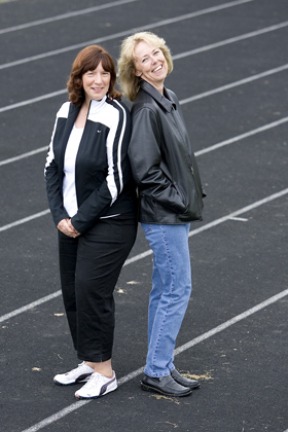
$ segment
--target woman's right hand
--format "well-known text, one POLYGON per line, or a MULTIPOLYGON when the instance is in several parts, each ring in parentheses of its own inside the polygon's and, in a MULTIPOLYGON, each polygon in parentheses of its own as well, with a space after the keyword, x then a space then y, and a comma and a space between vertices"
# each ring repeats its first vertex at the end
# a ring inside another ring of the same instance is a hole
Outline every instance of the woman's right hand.
POLYGON ((69 218, 65 218, 67 219, 63 219, 58 223, 57 228, 60 232, 69 237, 75 238, 79 236, 80 234, 80 233, 76 231, 74 227, 73 227, 69 218))

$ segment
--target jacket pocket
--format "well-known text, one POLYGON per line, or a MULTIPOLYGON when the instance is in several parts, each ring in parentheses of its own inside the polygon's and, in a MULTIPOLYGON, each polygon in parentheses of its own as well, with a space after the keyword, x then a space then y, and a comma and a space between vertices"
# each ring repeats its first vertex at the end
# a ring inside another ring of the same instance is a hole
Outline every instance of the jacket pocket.
POLYGON ((188 203, 187 200, 186 196, 179 185, 177 183, 173 182, 173 186, 175 187, 178 197, 179 195, 180 200, 183 205, 183 206, 180 210, 178 205, 177 207, 178 209, 178 211, 177 213, 184 213, 187 208, 188 203))

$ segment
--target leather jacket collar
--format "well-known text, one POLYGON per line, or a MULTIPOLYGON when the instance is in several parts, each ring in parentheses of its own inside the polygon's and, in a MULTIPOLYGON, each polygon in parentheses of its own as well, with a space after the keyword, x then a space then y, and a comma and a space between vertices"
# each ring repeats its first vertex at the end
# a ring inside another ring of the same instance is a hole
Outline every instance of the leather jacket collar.
POLYGON ((176 104, 169 99, 168 94, 165 88, 164 87, 164 92, 165 96, 164 96, 154 87, 149 83, 146 81, 142 79, 140 82, 140 88, 150 95, 160 106, 168 112, 172 112, 173 109, 176 109, 176 104))

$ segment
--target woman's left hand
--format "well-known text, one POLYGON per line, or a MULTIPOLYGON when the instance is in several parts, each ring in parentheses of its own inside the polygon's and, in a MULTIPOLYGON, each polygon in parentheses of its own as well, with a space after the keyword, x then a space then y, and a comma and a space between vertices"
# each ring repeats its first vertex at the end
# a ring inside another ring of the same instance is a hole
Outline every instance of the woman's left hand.
POLYGON ((65 218, 58 222, 57 229, 65 235, 69 237, 75 238, 79 236, 80 234, 73 226, 70 219, 69 218, 65 218))
POLYGON ((80 237, 80 233, 76 230, 72 224, 71 220, 70 219, 66 222, 68 222, 69 228, 70 228, 72 233, 73 233, 72 236, 74 238, 78 237, 79 235, 80 237))

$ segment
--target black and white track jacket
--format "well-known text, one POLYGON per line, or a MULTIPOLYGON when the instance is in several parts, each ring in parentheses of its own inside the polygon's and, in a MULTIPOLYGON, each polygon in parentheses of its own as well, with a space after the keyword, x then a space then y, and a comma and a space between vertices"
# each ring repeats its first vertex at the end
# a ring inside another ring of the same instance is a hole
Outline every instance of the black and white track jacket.
MULTIPOLYGON (((107 97, 104 104, 98 104, 92 101, 90 105, 89 111, 77 154, 75 168, 75 183, 78 212, 72 217, 71 221, 76 230, 83 233, 91 228, 99 218, 125 216, 135 218, 136 210, 135 186, 132 180, 131 172, 127 154, 131 128, 130 114, 126 107, 120 102, 107 97)), ((63 196, 64 160, 66 148, 71 131, 80 109, 69 102, 65 102, 61 107, 57 114, 48 151, 45 168, 45 176, 48 201, 54 222, 57 226, 59 221, 69 216, 63 205, 63 196)))

